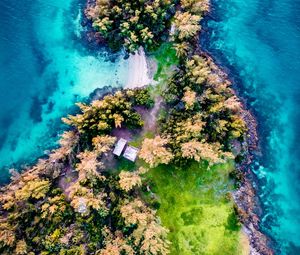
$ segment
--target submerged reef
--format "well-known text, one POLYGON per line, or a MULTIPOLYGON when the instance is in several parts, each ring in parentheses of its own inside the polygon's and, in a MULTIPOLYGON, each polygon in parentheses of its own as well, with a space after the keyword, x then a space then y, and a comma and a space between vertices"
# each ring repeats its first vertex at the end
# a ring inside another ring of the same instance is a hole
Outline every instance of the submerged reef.
POLYGON ((135 54, 142 47, 155 66, 154 84, 137 88, 114 90, 104 90, 106 94, 94 92, 90 103, 78 103, 79 112, 62 119, 70 128, 62 134, 59 148, 52 151, 47 159, 42 159, 34 166, 19 173, 13 171, 12 182, 0 190, 0 254, 97 254, 101 255, 138 254, 162 255, 167 254, 239 254, 249 250, 251 254, 273 254, 267 246, 267 240, 259 231, 254 209, 254 196, 244 168, 250 159, 251 150, 256 148, 255 122, 250 113, 246 111, 233 89, 227 75, 199 47, 200 21, 209 10, 209 2, 205 0, 158 1, 130 1, 98 0, 88 2, 85 15, 92 31, 87 31, 98 38, 97 43, 106 45, 114 51, 123 49, 129 54, 135 54), (241 241, 241 223, 249 236, 241 241), (175 224, 178 218, 176 211, 180 212, 180 224, 175 224), (173 197, 181 189, 183 196, 173 197), (127 146, 125 150, 117 148, 122 144, 127 146), (238 190, 231 193, 235 185, 239 185, 238 190), (187 188, 195 191, 194 198, 187 188))

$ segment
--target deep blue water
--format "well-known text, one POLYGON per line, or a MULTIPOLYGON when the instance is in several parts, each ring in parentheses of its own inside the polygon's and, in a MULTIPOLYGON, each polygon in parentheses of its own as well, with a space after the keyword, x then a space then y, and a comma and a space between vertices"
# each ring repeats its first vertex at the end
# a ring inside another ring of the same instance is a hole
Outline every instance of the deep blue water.
POLYGON ((267 0, 214 0, 213 19, 208 22, 207 26, 209 30, 207 38, 203 42, 203 47, 222 65, 227 68, 239 91, 247 100, 248 106, 255 114, 259 123, 259 131, 262 155, 253 167, 258 178, 258 190, 263 210, 261 226, 264 232, 268 234, 273 240, 273 244, 277 254, 300 254, 300 118, 300 0, 285 0, 281 1, 267 0))
POLYGON ((37 0, 33 1, 1 0, 0 5, 0 170, 0 182, 8 178, 7 169, 13 166, 20 166, 23 162, 30 163, 54 146, 62 129, 60 118, 68 112, 74 103, 86 97, 97 88, 101 88, 106 85, 119 86, 126 80, 127 65, 120 57, 113 63, 109 62, 101 52, 92 52, 82 45, 80 18, 83 0, 37 0))

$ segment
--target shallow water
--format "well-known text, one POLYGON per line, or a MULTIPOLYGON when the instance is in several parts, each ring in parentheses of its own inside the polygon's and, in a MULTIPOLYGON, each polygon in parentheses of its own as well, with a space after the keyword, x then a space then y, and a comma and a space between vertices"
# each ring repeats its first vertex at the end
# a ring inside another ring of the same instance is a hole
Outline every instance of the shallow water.
POLYGON ((208 39, 203 41, 203 47, 211 53, 215 59, 228 68, 240 92, 247 100, 248 106, 254 111, 259 123, 259 131, 262 151, 262 155, 253 167, 259 179, 259 195, 263 206, 262 228, 274 241, 273 245, 278 254, 300 254, 300 151, 299 147, 300 99, 300 0, 286 0, 282 1, 264 0, 260 1, 256 0, 243 1, 239 0, 219 0, 214 2, 213 20, 208 21, 209 34, 208 39))
POLYGON ((107 85, 116 86, 124 85, 129 65, 119 56, 114 63, 108 61, 101 52, 91 52, 84 46, 80 37, 81 27, 80 20, 82 1, 76 0, 41 0, 31 1, 1 0, 0 5, 0 135, 0 178, 2 182, 7 179, 7 169, 15 165, 18 166, 24 162, 30 163, 43 154, 48 149, 53 147, 62 129, 60 118, 65 115, 76 102, 86 97, 96 89, 107 85))

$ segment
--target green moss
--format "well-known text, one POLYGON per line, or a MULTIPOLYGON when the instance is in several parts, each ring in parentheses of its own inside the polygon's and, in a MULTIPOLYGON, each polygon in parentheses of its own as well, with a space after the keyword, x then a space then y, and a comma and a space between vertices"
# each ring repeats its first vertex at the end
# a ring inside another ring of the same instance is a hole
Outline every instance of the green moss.
POLYGON ((170 73, 170 70, 172 66, 177 66, 179 62, 179 60, 177 56, 176 57, 176 52, 174 48, 172 43, 168 42, 169 43, 163 43, 153 54, 154 57, 157 63, 157 71, 155 75, 154 76, 154 80, 159 81, 157 80, 161 79, 163 80, 168 78, 170 73))
POLYGON ((135 147, 140 148, 142 145, 143 140, 146 138, 154 138, 155 135, 154 132, 146 131, 148 132, 143 133, 142 137, 141 135, 139 135, 135 136, 128 144, 135 147))
POLYGON ((136 166, 135 163, 128 160, 122 157, 121 156, 118 160, 117 166, 115 171, 114 169, 115 174, 116 173, 118 173, 122 170, 127 171, 131 171, 135 170, 136 166))
POLYGON ((230 255, 239 254, 239 237, 240 229, 233 208, 232 202, 226 199, 226 193, 233 189, 233 184, 229 178, 229 172, 233 169, 233 164, 225 164, 216 166, 207 170, 207 165, 194 163, 186 168, 179 169, 169 166, 162 166, 151 170, 148 175, 152 190, 158 197, 160 204, 158 212, 164 226, 170 229, 169 239, 172 243, 171 250, 171 254, 191 255, 202 254, 210 255, 217 254, 226 254, 230 255))

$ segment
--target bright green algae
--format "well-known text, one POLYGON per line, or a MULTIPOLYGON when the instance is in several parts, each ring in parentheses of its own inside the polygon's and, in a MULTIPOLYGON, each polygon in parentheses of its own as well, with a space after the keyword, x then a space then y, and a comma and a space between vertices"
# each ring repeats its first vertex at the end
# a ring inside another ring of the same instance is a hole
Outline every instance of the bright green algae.
POLYGON ((194 164, 186 168, 176 169, 171 166, 161 166, 151 170, 148 175, 152 190, 158 198, 160 205, 158 212, 164 226, 170 230, 169 239, 172 243, 171 248, 171 254, 193 255, 200 254, 242 254, 239 247, 240 227, 235 216, 233 204, 228 198, 228 192, 234 189, 233 181, 230 181, 229 174, 233 168, 233 164, 228 164, 218 165, 208 169, 206 164, 194 164))

